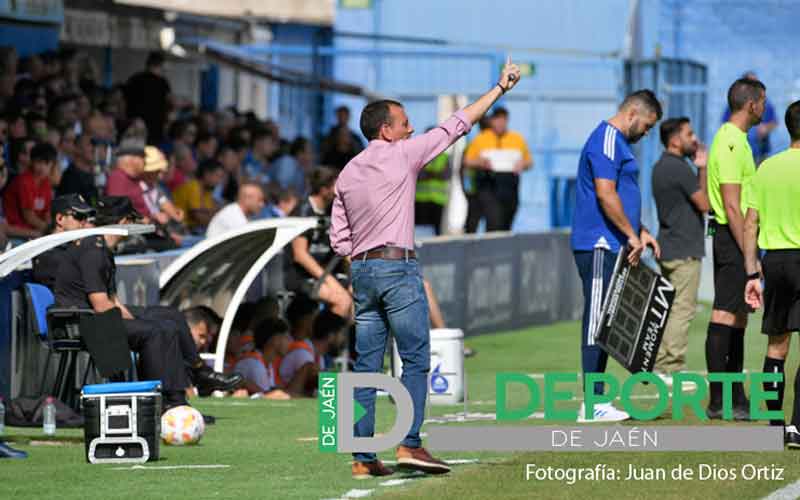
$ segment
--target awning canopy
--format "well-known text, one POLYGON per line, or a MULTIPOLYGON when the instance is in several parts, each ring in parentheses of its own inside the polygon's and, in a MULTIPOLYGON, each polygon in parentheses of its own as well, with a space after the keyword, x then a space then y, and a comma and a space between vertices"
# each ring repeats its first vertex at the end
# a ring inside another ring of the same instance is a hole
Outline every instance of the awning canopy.
POLYGON ((381 97, 360 86, 338 81, 325 77, 319 77, 311 73, 287 68, 273 64, 269 61, 268 56, 254 52, 243 46, 229 44, 207 39, 188 39, 179 41, 181 45, 200 54, 205 57, 238 70, 246 72, 269 80, 289 85, 313 89, 318 88, 323 91, 334 92, 363 97, 373 100, 381 97))
POLYGON ((336 0, 188 0, 114 0, 120 4, 201 15, 243 19, 262 19, 285 23, 311 24, 325 26, 332 26, 334 21, 336 0))

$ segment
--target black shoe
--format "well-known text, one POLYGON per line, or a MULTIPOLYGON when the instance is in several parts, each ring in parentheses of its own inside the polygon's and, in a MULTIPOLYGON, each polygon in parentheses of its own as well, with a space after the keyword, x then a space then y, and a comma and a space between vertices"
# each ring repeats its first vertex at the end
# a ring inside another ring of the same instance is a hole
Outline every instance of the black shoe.
POLYGON ((733 408, 733 419, 736 421, 750 421, 751 419, 749 407, 749 402, 744 406, 737 406, 733 408))
POLYGON ((785 427, 784 441, 788 448, 793 449, 800 449, 800 433, 794 425, 785 427))
POLYGON ((216 418, 213 416, 205 414, 203 414, 204 423, 207 425, 214 425, 216 422, 216 418))
POLYGON ((713 420, 718 419, 722 419, 723 413, 721 405, 719 406, 709 405, 706 410, 706 414, 709 419, 713 420))
POLYGON ((194 371, 195 384, 198 389, 198 393, 203 394, 215 391, 230 391, 235 389, 243 382, 243 378, 240 374, 236 373, 228 375, 214 371, 206 365, 194 371))
POLYGON ((0 441, 0 458, 4 458, 21 459, 27 458, 28 454, 26 452, 12 448, 5 443, 0 441))

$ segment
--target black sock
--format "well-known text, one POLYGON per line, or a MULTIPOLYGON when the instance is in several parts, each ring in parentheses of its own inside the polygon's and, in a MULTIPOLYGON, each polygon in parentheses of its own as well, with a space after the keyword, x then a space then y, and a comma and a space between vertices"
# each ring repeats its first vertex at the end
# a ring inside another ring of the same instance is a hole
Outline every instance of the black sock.
MULTIPOLYGON (((742 328, 735 328, 729 327, 730 343, 726 371, 730 373, 741 373, 743 370, 744 346, 744 338, 745 330, 742 328)), ((746 406, 748 405, 743 383, 737 382, 733 384, 733 403, 735 407, 746 406)))
MULTIPOLYGON (((706 343, 706 356, 707 368, 709 373, 716 373, 725 372, 727 363, 730 341, 730 334, 728 326, 715 323, 710 323, 708 327, 706 343)), ((709 383, 710 391, 709 407, 717 409, 722 407, 722 384, 718 382, 709 383)))
MULTIPOLYGON (((785 379, 779 382, 763 382, 763 387, 764 391, 778 392, 778 396, 777 400, 767 400, 766 404, 768 411, 779 411, 783 408, 783 404, 785 388, 785 379)), ((767 357, 764 358, 763 373, 784 373, 784 368, 785 360, 767 357)), ((782 426, 786 423, 782 420, 770 420, 770 425, 778 426, 782 426)))
POLYGON ((800 429, 800 369, 798 369, 795 376, 794 387, 794 405, 793 414, 791 422, 794 426, 800 429))

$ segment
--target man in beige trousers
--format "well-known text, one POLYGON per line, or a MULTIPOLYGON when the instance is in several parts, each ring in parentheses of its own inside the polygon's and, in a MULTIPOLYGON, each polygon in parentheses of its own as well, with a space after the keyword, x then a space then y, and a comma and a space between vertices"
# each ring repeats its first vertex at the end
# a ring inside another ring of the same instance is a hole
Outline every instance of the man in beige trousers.
POLYGON ((690 324, 696 313, 697 299, 701 270, 701 261, 704 255, 704 214, 710 209, 706 191, 706 152, 700 146, 688 118, 670 118, 661 124, 660 137, 665 150, 662 156, 653 168, 652 183, 659 219, 658 239, 662 252, 661 270, 665 278, 675 286, 676 294, 656 361, 655 370, 670 386, 673 373, 686 370, 686 356, 690 324), (686 159, 690 157, 697 168, 696 174, 686 159))

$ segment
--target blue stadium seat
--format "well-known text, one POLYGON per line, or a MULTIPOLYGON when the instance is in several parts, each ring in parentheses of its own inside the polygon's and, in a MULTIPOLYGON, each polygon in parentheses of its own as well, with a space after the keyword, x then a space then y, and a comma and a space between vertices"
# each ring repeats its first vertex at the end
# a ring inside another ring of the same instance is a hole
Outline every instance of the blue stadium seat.
POLYGON ((27 303, 31 306, 32 320, 31 325, 34 329, 33 333, 37 335, 45 342, 48 336, 47 310, 53 305, 54 301, 53 293, 45 286, 34 283, 25 283, 24 286, 27 303))

